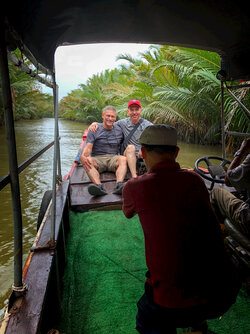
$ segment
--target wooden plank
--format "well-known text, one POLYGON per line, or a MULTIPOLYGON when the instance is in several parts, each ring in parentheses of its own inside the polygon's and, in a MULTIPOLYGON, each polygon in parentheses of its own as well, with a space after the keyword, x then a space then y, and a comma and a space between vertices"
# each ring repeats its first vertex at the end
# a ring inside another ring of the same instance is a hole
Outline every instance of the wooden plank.
MULTIPOLYGON (((19 303, 18 306, 13 306, 12 311, 9 317, 7 328, 5 334, 13 334, 28 333, 32 334, 37 332, 43 308, 44 299, 46 295, 52 262, 56 253, 50 250, 45 250, 32 253, 30 253, 25 265, 25 276, 23 279, 28 289, 25 295, 19 303)), ((56 239, 57 239, 63 212, 66 201, 69 181, 64 181, 62 185, 58 190, 56 198, 56 239)), ((50 212, 45 223, 39 240, 36 246, 41 246, 50 240, 50 212)))
MULTIPOLYGON (((85 171, 82 165, 77 165, 74 169, 72 175, 70 179, 70 184, 87 184, 91 183, 91 181, 85 171)), ((110 172, 102 172, 100 176, 101 182, 114 181, 116 180, 115 175, 114 173, 110 172)), ((130 172, 128 172, 125 178, 125 180, 127 180, 132 177, 131 176, 130 172)))
POLYGON ((88 193, 88 185, 70 185, 70 193, 71 205, 72 207, 76 206, 80 206, 84 208, 95 206, 99 206, 115 204, 120 204, 122 203, 122 199, 121 195, 118 195, 112 194, 112 192, 115 186, 115 182, 113 181, 114 182, 109 182, 103 183, 103 186, 105 190, 106 190, 108 194, 103 196, 93 196, 88 193))
MULTIPOLYGON (((71 205, 75 210, 76 207, 87 208, 113 205, 115 207, 121 207, 122 201, 121 195, 112 194, 116 183, 115 174, 111 172, 107 172, 101 173, 101 181, 104 188, 108 194, 103 196, 93 196, 88 193, 88 186, 91 182, 86 173, 84 169, 80 164, 74 168, 74 170, 70 179, 70 195, 71 205)), ((125 180, 129 179, 130 175, 128 172, 125 180)))
POLYGON ((77 165, 74 169, 72 174, 70 178, 70 184, 85 182, 90 182, 90 180, 84 169, 81 165, 77 165))
MULTIPOLYGON (((75 167, 71 177, 70 180, 70 184, 86 184, 91 183, 91 181, 85 171, 81 164, 75 167)), ((116 180, 115 175, 114 173, 110 172, 102 172, 100 176, 101 182, 111 181, 115 181, 116 180)), ((130 176, 130 174, 127 174, 126 178, 127 180, 130 176)))

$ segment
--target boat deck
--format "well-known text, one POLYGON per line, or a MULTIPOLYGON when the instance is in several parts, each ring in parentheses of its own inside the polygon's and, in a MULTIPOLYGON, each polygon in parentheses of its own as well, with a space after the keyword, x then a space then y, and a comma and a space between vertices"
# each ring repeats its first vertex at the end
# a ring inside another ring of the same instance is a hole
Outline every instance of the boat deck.
MULTIPOLYGON (((120 210, 111 211, 95 211, 80 213, 70 212, 71 229, 67 241, 67 264, 63 280, 64 286, 62 298, 62 310, 61 319, 56 327, 61 333, 80 334, 119 334, 136 334, 135 325, 135 318, 137 310, 136 304, 139 298, 143 294, 146 268, 144 249, 144 238, 138 216, 128 220, 120 210)), ((222 318, 208 321, 209 327, 215 334, 227 334, 232 333, 243 334, 250 333, 249 313, 250 309, 250 300, 245 290, 241 289, 236 302, 222 318)), ((177 333, 187 332, 186 328, 178 328, 177 333)))
MULTIPOLYGON (((70 178, 70 197, 71 205, 72 209, 78 211, 82 211, 86 210, 90 208, 96 208, 104 206, 116 206, 117 208, 121 207, 122 203, 122 199, 121 195, 112 194, 116 181, 114 173, 109 172, 105 172, 101 174, 101 181, 105 190, 106 190, 108 194, 104 196, 100 196, 94 197, 88 193, 88 186, 91 182, 81 164, 77 164, 74 169, 72 174, 70 178)), ((130 176, 130 174, 128 173, 125 179, 126 181, 130 176)))
MULTIPOLYGON (((108 194, 104 196, 100 196, 94 197, 88 193, 88 186, 91 182, 84 169, 81 164, 75 164, 72 174, 70 177, 70 205, 73 210, 78 211, 86 211, 91 208, 100 208, 105 206, 110 208, 121 208, 122 204, 122 199, 121 195, 111 194, 114 188, 116 183, 115 174, 110 172, 105 172, 101 174, 101 181, 105 190, 106 190, 108 194)), ((236 189, 221 184, 215 183, 213 187, 222 187, 230 191, 234 191, 236 189)), ((208 189, 210 188, 211 182, 203 179, 208 189)), ((128 171, 125 181, 132 177, 128 171)))

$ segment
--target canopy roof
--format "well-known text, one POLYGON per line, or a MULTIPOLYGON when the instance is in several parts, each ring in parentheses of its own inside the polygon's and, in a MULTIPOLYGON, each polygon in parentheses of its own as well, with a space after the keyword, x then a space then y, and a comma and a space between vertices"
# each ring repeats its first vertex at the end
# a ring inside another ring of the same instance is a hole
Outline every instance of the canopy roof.
POLYGON ((54 67, 54 52, 59 45, 71 44, 117 42, 162 44, 183 46, 214 51, 221 55, 221 67, 225 74, 227 80, 238 79, 250 79, 250 14, 248 8, 241 1, 221 0, 200 1, 184 0, 96 0, 23 0, 14 5, 10 0, 5 14, 9 23, 18 34, 23 42, 40 64, 53 71, 54 67))

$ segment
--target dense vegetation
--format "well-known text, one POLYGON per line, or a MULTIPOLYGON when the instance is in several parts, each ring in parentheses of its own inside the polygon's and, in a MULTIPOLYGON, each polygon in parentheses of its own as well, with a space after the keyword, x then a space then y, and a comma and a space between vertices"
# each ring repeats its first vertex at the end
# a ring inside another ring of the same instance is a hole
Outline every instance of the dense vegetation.
MULTIPOLYGON (((53 117, 53 97, 48 94, 43 94, 41 91, 41 85, 37 83, 34 78, 31 77, 18 68, 9 61, 9 69, 11 85, 11 91, 13 103, 13 107, 14 117, 15 120, 24 119, 36 119, 46 117, 53 117)), ((2 92, 1 81, 0 82, 0 125, 4 123, 4 117, 2 96, 2 92)), ((14 53, 20 58, 20 54, 17 52, 14 53)), ((27 66, 28 64, 27 60, 26 62, 27 66)))
MULTIPOLYGON (((216 74, 220 68, 220 58, 216 53, 200 50, 166 46, 151 46, 146 52, 142 53, 140 58, 134 59, 127 54, 119 55, 117 59, 127 60, 127 65, 123 65, 113 70, 107 70, 100 74, 94 75, 87 80, 86 84, 82 84, 61 100, 59 106, 59 116, 66 119, 81 121, 89 123, 93 121, 102 121, 101 114, 102 109, 108 105, 114 105, 117 109, 119 118, 126 117, 127 103, 130 99, 139 99, 144 107, 142 116, 156 123, 166 123, 176 126, 181 139, 188 142, 206 144, 216 144, 220 142, 220 82, 216 79, 216 74)), ((14 116, 15 120, 22 119, 32 119, 52 116, 53 104, 53 99, 51 95, 41 93, 41 86, 32 78, 10 63, 10 71, 14 116)), ((227 92, 225 92, 225 111, 228 119, 232 120, 228 130, 242 132, 250 132, 250 124, 249 120, 243 111, 227 92)), ((250 92, 248 88, 234 91, 249 109, 250 107, 250 92)), ((4 123, 3 116, 2 98, 0 94, 0 124, 4 123)), ((234 141, 241 141, 242 138, 234 137, 234 141)), ((233 144, 231 138, 229 138, 229 145, 233 144)))
MULTIPOLYGON (((59 109, 61 117, 74 120, 101 121, 101 110, 107 105, 112 104, 117 108, 119 117, 126 117, 127 102, 134 97, 142 102, 143 110, 142 116, 154 122, 171 124, 177 127, 180 136, 187 142, 214 144, 219 143, 220 139, 220 82, 216 79, 216 74, 220 68, 220 58, 216 53, 200 50, 166 46, 151 46, 149 50, 141 54, 141 59, 134 59, 127 55, 119 55, 117 59, 124 59, 128 61, 128 65, 120 67, 111 71, 107 70, 99 75, 95 75, 88 80, 86 84, 79 85, 79 89, 74 90, 66 97, 61 100, 59 109)), ((250 132, 250 126, 248 118, 227 93, 225 93, 225 113, 231 117, 230 131, 250 132)), ((240 92, 236 90, 236 94, 244 99, 245 105, 250 109, 250 91, 246 89, 240 92)))

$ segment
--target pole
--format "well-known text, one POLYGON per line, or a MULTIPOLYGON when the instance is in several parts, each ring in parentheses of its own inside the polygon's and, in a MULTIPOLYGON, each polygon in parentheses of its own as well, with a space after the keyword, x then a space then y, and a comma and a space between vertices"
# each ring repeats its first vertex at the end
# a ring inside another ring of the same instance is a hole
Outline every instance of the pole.
POLYGON ((225 158, 225 123, 224 106, 224 84, 222 80, 221 83, 221 131, 222 149, 222 157, 225 158))
POLYGON ((240 106, 244 111, 245 113, 248 117, 249 119, 250 117, 250 112, 246 106, 239 100, 241 99, 238 99, 236 95, 227 87, 225 88, 227 88, 227 92, 231 95, 240 106))
POLYGON ((57 91, 58 93, 57 86, 55 80, 55 73, 53 76, 53 80, 54 84, 53 87, 54 107, 54 117, 55 121, 54 130, 54 139, 55 143, 54 147, 53 168, 52 198, 51 219, 51 226, 50 241, 52 245, 55 243, 55 232, 56 212, 56 193, 57 177, 58 157, 58 147, 59 147, 57 143, 58 141, 58 132, 59 134, 58 125, 58 100, 57 91))
MULTIPOLYGON (((57 125, 57 142, 56 142, 58 146, 57 149, 58 157, 57 161, 58 165, 58 177, 60 183, 62 181, 61 164, 60 148, 59 135, 59 126, 57 125)), ((56 85, 56 104, 55 108, 56 108, 57 119, 57 123, 58 123, 58 85, 56 85)))
POLYGON ((1 21, 0 44, 0 66, 2 85, 3 102, 7 143, 10 175, 12 202, 12 206, 14 222, 14 278, 13 291, 19 291, 23 289, 22 276, 22 219, 20 195, 20 190, 18 172, 16 145, 14 124, 12 103, 10 81, 6 45, 4 34, 4 28, 1 21))

